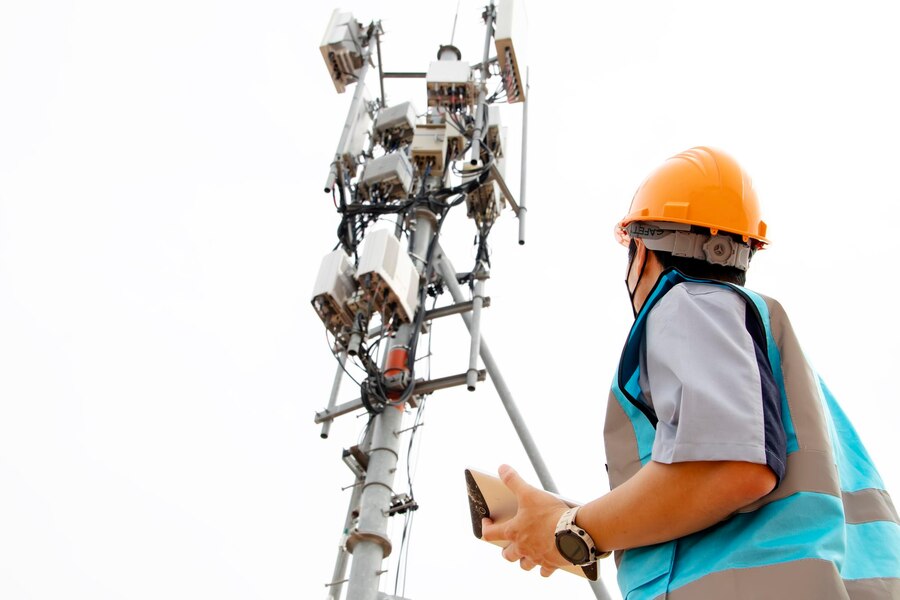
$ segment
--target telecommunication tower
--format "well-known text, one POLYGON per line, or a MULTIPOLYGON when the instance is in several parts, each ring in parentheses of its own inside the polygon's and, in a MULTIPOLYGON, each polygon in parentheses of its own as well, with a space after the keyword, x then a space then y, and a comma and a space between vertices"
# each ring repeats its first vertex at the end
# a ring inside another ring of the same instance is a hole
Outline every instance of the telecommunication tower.
MULTIPOLYGON (((338 362, 327 407, 314 417, 326 439, 334 418, 365 410, 369 417, 359 443, 343 451, 343 460, 355 477, 333 575, 326 583, 328 600, 369 600, 405 600, 379 591, 383 563, 394 548, 387 532, 389 518, 414 512, 419 507, 410 493, 396 493, 394 481, 402 433, 416 434, 426 396, 441 389, 465 385, 470 392, 489 375, 544 489, 555 492, 556 488, 480 330, 490 263, 487 241, 493 225, 508 205, 519 219, 519 244, 525 243, 525 202, 528 82, 524 59, 523 8, 516 0, 491 0, 484 10, 485 36, 481 62, 470 65, 454 45, 443 45, 425 73, 386 72, 381 57, 382 22, 363 25, 348 12, 334 11, 319 49, 338 94, 355 85, 350 107, 323 190, 332 195, 340 219, 336 247, 322 259, 311 302, 332 340, 331 350, 338 362), (434 319, 460 314, 470 333, 468 369, 463 373, 437 378, 418 377, 416 370, 420 336, 434 319), (440 245, 440 232, 449 211, 463 205, 477 232, 476 262, 469 272, 458 273, 440 245), (505 131, 500 122, 501 103, 522 103, 522 161, 518 202, 504 179, 505 131), (386 105, 384 81, 394 78, 424 78, 427 106, 423 115, 409 102, 386 105), (339 389, 350 361, 355 361, 363 374, 357 399, 337 404, 339 389), (370 69, 377 64, 380 95, 371 101, 364 85, 370 69), (448 291, 453 302, 438 308, 437 299, 448 291), (404 417, 415 410, 414 424, 404 429, 404 417), (467 284, 473 292, 467 299, 459 284, 467 284), (427 298, 434 298, 434 307, 426 308, 427 298)), ((591 584, 597 598, 609 598, 600 581, 591 584)))

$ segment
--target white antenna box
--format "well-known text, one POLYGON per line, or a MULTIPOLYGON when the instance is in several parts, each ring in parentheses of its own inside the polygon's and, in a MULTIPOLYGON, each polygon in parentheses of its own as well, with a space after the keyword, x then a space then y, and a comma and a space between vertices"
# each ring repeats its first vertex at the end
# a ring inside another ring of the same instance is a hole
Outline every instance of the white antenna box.
POLYGON ((340 332, 342 328, 352 326, 352 316, 347 307, 347 301, 356 289, 357 285, 353 277, 353 264, 349 256, 341 249, 337 249, 326 255, 322 260, 312 295, 312 305, 328 330, 336 335, 340 332))
POLYGON ((406 250, 390 229, 376 229, 366 235, 357 270, 357 280, 364 293, 359 306, 371 304, 373 311, 381 313, 388 318, 393 314, 402 322, 411 322, 418 304, 419 274, 406 250))

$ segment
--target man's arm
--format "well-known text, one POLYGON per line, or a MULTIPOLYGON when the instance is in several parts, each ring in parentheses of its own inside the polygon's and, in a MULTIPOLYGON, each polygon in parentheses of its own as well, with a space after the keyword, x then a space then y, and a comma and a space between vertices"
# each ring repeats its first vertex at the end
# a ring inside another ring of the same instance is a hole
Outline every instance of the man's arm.
MULTIPOLYGON (((578 512, 576 523, 590 534, 600 551, 626 549, 667 541, 699 531, 719 522, 738 510, 770 492, 776 484, 776 477, 766 465, 733 461, 706 461, 665 464, 651 461, 629 480, 608 494, 584 505, 578 512)), ((502 551, 505 559, 512 561, 520 560, 523 568, 529 569, 540 564, 542 575, 547 576, 556 568, 569 564, 556 551, 554 535, 557 520, 568 507, 555 497, 526 483, 512 468, 505 465, 499 471, 501 479, 517 496, 519 507, 516 517, 502 524, 484 523, 483 538, 487 540, 510 540, 510 545, 502 551)))
POLYGON ((776 477, 766 465, 732 461, 707 461, 666 464, 651 461, 633 477, 610 493, 585 505, 578 513, 577 523, 588 531, 602 550, 626 549, 667 541, 699 531, 719 522, 738 510, 767 494, 775 487, 776 477))

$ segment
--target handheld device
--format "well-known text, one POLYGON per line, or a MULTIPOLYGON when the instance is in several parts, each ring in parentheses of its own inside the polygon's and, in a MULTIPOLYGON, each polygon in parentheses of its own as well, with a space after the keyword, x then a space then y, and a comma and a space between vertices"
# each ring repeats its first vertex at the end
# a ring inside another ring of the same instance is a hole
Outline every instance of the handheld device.
MULTIPOLYGON (((470 513, 472 521, 473 533, 477 539, 482 539, 482 518, 489 518, 496 523, 502 523, 514 517, 517 511, 518 505, 515 494, 496 476, 474 469, 470 468, 465 470, 465 475, 470 513)), ((573 565, 561 567, 562 570, 584 577, 592 581, 597 581, 599 576, 598 564, 595 562, 588 565, 580 566, 573 565)), ((579 506, 576 502, 556 496, 571 508, 579 506)), ((506 547, 510 542, 503 540, 489 542, 500 547, 506 547)))

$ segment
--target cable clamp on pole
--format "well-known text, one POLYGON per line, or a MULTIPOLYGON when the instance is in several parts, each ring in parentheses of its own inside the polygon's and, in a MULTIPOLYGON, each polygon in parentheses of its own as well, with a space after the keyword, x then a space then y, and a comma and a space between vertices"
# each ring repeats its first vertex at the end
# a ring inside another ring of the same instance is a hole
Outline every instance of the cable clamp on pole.
POLYGON ((350 533, 346 543, 348 552, 352 554, 356 546, 361 542, 371 542, 381 546, 383 553, 383 558, 387 558, 392 553, 392 545, 389 539, 384 535, 380 533, 363 531, 357 529, 350 533))

